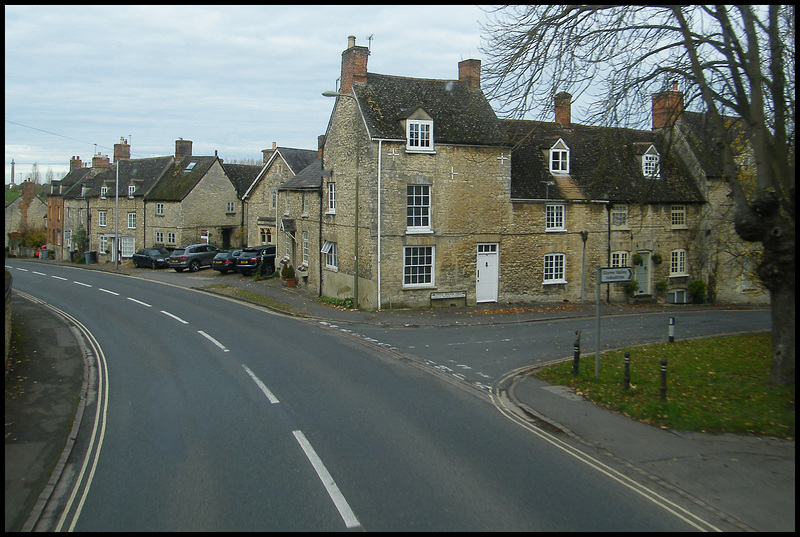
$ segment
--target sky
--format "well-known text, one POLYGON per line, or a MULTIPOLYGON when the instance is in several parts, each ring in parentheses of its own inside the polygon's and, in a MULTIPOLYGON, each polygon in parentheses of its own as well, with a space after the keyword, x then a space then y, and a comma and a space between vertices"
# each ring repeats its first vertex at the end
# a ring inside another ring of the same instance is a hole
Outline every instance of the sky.
POLYGON ((458 61, 480 57, 481 25, 488 15, 477 6, 273 6, 77 6, 5 5, 5 184, 11 183, 11 160, 15 162, 15 184, 25 180, 36 162, 42 181, 51 169, 56 180, 64 176, 74 155, 88 164, 97 152, 113 159, 113 146, 123 138, 131 145, 131 158, 173 155, 178 138, 193 141, 193 155, 213 155, 215 151, 227 162, 261 162, 263 150, 273 145, 316 150, 318 136, 324 133, 335 101, 320 94, 336 88, 349 35, 355 36, 357 45, 370 47, 368 72, 421 78, 458 79, 458 61))

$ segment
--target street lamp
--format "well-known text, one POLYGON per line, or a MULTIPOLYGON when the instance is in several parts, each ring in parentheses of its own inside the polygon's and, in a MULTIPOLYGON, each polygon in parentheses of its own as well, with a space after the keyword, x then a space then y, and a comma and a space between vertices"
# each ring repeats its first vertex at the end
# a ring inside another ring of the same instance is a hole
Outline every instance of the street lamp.
MULTIPOLYGON (((360 153, 361 144, 360 139, 354 127, 354 134, 356 135, 357 145, 355 181, 354 214, 354 280, 353 284, 354 300, 354 308, 358 309, 359 305, 358 280, 359 276, 358 259, 358 234, 359 212, 359 175, 360 153)), ((354 96, 348 94, 344 94, 336 91, 326 91, 321 94, 326 97, 347 97, 352 99, 357 102, 354 96)))

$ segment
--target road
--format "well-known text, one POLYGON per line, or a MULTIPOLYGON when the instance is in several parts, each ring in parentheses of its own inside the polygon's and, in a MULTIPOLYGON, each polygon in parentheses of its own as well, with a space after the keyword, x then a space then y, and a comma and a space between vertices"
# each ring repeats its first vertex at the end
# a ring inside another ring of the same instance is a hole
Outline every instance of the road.
MULTIPOLYGON (((507 419, 487 399, 333 327, 289 318, 187 289, 56 265, 6 264, 14 267, 14 288, 47 302, 79 320, 96 341, 107 366, 96 436, 86 431, 86 472, 77 472, 74 498, 66 498, 62 528, 81 531, 684 531, 711 528, 609 477, 507 419)), ((513 355, 514 345, 523 345, 488 328, 443 338, 439 345, 470 339, 472 351, 452 353, 478 360, 474 349, 487 346, 493 354, 513 355)), ((432 348, 438 338, 425 333, 403 352, 447 356, 446 347, 432 348)), ((491 376, 508 370, 501 360, 485 368, 491 376)))

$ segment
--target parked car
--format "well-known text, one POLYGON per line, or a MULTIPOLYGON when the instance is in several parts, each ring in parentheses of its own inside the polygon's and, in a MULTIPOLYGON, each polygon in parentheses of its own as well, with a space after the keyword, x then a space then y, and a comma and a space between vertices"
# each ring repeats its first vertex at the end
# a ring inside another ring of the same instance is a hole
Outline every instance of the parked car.
POLYGON ((219 251, 218 247, 208 244, 192 244, 194 245, 185 246, 175 249, 168 258, 169 267, 173 268, 177 272, 181 272, 185 269, 189 269, 192 272, 196 272, 202 266, 210 266, 214 257, 219 251))
POLYGON ((237 257, 241 254, 242 249, 232 250, 233 251, 225 250, 219 251, 214 257, 211 264, 211 268, 225 274, 230 271, 237 271, 236 262, 237 257))
POLYGON ((272 274, 275 270, 275 265, 276 249, 275 245, 267 245, 265 246, 253 247, 245 248, 237 258, 236 263, 237 270, 242 274, 248 276, 253 274, 257 269, 263 274, 272 274))
POLYGON ((170 254, 168 250, 162 247, 163 248, 156 248, 142 249, 133 254, 132 259, 135 267, 142 268, 146 268, 148 267, 153 269, 167 267, 170 254))

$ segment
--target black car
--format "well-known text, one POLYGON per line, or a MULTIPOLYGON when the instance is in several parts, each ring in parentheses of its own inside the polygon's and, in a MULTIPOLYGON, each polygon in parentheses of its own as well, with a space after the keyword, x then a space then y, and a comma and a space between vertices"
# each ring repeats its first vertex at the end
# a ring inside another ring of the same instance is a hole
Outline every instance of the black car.
POLYGON ((275 270, 275 264, 276 249, 275 245, 268 245, 264 246, 245 248, 237 258, 236 263, 237 270, 242 274, 248 276, 259 270, 261 274, 271 275, 275 270))
POLYGON ((166 248, 151 248, 149 249, 142 249, 133 254, 132 259, 135 267, 142 268, 163 268, 168 266, 168 260, 170 253, 166 248))
POLYGON ((225 274, 230 271, 237 271, 236 262, 237 257, 241 254, 242 249, 230 251, 226 250, 218 252, 213 259, 211 264, 211 268, 225 274))

